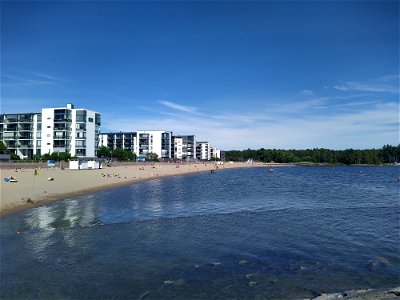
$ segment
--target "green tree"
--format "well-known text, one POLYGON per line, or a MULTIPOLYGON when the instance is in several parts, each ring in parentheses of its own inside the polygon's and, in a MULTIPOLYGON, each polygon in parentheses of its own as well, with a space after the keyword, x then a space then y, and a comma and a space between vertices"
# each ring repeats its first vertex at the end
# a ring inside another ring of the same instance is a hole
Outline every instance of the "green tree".
POLYGON ((67 161, 71 159, 71 154, 66 152, 59 152, 58 159, 61 161, 67 161))
POLYGON ((11 160, 20 160, 20 158, 17 154, 13 153, 10 153, 10 156, 11 160))
POLYGON ((396 147, 390 145, 386 145, 382 147, 382 148, 379 155, 381 159, 384 163, 388 163, 399 162, 400 158, 400 145, 399 145, 396 147))
POLYGON ((112 157, 118 159, 118 161, 125 161, 127 160, 126 153, 123 148, 117 148, 112 151, 112 157))
POLYGON ((33 155, 33 160, 37 162, 41 161, 42 160, 42 156, 39 154, 35 154, 37 155, 33 155))
POLYGON ((159 161, 158 155, 155 153, 151 152, 147 154, 146 157, 147 160, 156 162, 159 161))
POLYGON ((5 144, 1 141, 0 142, 0 154, 10 154, 11 161, 12 160, 20 160, 20 157, 16 154, 8 150, 5 144))
POLYGON ((98 149, 97 153, 97 157, 101 158, 106 157, 110 157, 111 152, 110 151, 106 146, 102 146, 98 149))
POLYGON ((44 161, 51 160, 52 159, 50 154, 46 153, 42 155, 41 159, 44 161))
POLYGON ((136 161, 136 154, 131 151, 125 149, 124 152, 125 150, 125 155, 127 159, 127 160, 132 161, 136 161))
POLYGON ((3 141, 0 141, 0 154, 4 154, 7 153, 7 148, 5 144, 4 145, 3 141))

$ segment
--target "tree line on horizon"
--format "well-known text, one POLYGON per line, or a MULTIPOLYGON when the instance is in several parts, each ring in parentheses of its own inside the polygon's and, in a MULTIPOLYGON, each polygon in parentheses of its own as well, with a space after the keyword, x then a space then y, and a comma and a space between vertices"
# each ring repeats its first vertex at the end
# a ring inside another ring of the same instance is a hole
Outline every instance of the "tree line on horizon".
POLYGON ((372 149, 358 150, 354 149, 338 150, 333 150, 321 148, 308 149, 304 150, 294 150, 266 149, 262 148, 257 150, 248 149, 244 150, 233 150, 225 151, 225 161, 246 161, 250 159, 257 161, 268 163, 268 162, 285 163, 300 163, 304 162, 309 163, 334 164, 343 164, 347 165, 358 164, 374 164, 372 165, 399 163, 400 159, 400 144, 397 146, 386 145, 379 149, 372 149))

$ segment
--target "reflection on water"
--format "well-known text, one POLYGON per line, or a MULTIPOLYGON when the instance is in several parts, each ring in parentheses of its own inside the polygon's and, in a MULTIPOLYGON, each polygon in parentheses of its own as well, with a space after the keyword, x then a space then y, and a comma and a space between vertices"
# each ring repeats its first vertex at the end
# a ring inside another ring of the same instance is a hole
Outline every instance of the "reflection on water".
POLYGON ((35 257, 39 260, 43 261, 47 259, 46 249, 54 243, 54 240, 50 238, 54 231, 52 224, 56 218, 51 214, 51 209, 48 207, 40 207, 35 210, 30 213, 30 214, 25 220, 27 229, 40 229, 32 234, 23 234, 26 245, 23 249, 30 249, 33 253, 33 257, 35 257))
POLYGON ((96 224, 95 201, 94 196, 84 196, 79 200, 64 200, 61 204, 50 206, 45 206, 36 208, 29 211, 29 212, 24 219, 26 229, 34 229, 51 231, 52 230, 62 230, 77 226, 84 227, 91 226, 96 224))
POLYGON ((25 220, 27 227, 30 228, 34 229, 34 228, 47 230, 52 229, 51 225, 55 219, 55 217, 51 215, 51 208, 47 207, 39 207, 31 212, 25 220))
POLYGON ((163 187, 162 180, 158 180, 156 179, 149 181, 147 184, 148 188, 147 197, 150 201, 146 201, 146 205, 143 209, 156 216, 160 216, 163 210, 162 204, 163 206, 163 204, 162 200, 164 195, 163 191, 163 187))
POLYGON ((397 181, 398 168, 365 168, 361 174, 357 168, 281 168, 270 174, 264 169, 230 170, 153 180, 139 184, 63 201, 0 219, 1 259, 0 299, 73 299, 92 298, 121 299, 198 298, 202 299, 251 298, 310 298, 325 292, 335 292, 349 289, 389 287, 397 285, 400 274, 400 248, 397 242, 400 227, 398 195, 400 186, 397 181))
POLYGON ((40 207, 30 210, 22 220, 22 226, 18 226, 17 233, 21 235, 25 241, 25 245, 24 249, 28 249, 32 251, 32 256, 41 261, 47 260, 47 249, 55 243, 52 237, 57 231, 62 231, 65 244, 69 247, 73 247, 77 245, 77 240, 81 240, 82 236, 78 236, 68 229, 76 226, 83 227, 93 226, 100 223, 96 221, 95 208, 95 202, 92 196, 86 196, 79 200, 67 200, 63 202, 62 209, 57 209, 53 206, 46 206, 40 207), (32 234, 25 234, 29 230, 32 234))

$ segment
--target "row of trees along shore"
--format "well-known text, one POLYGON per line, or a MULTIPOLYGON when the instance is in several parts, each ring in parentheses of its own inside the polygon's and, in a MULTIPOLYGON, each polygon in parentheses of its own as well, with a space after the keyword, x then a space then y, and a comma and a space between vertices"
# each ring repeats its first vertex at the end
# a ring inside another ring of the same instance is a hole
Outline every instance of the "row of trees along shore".
MULTIPOLYGON (((400 163, 400 144, 397 146, 386 145, 379 149, 356 150, 352 149, 340 150, 332 150, 320 148, 301 150, 288 150, 266 149, 262 148, 257 150, 253 150, 249 149, 240 151, 234 150, 225 151, 225 161, 246 161, 250 159, 266 163, 270 162, 283 163, 303 163, 340 164, 352 165, 353 164, 374 164, 372 165, 400 163)), ((111 151, 104 146, 99 148, 98 155, 99 158, 113 158, 122 161, 136 161, 136 155, 129 150, 117 149, 111 151)), ((51 154, 46 154, 35 157, 35 161, 46 160, 50 159, 57 160, 62 160, 75 159, 69 153, 61 152, 55 152, 51 154)), ((0 141, 0 154, 10 154, 12 160, 19 160, 18 156, 8 150, 2 141, 0 141)), ((150 161, 158 161, 158 155, 150 152, 147 158, 150 161)))
POLYGON ((375 149, 357 150, 353 149, 339 150, 332 150, 320 148, 301 150, 288 150, 266 149, 262 148, 257 150, 253 150, 249 149, 240 151, 236 150, 225 151, 225 161, 246 161, 250 159, 261 162, 292 163, 302 163, 341 164, 349 165, 356 164, 371 164, 375 165, 382 164, 391 164, 400 162, 400 144, 397 146, 386 145, 379 149, 375 149))

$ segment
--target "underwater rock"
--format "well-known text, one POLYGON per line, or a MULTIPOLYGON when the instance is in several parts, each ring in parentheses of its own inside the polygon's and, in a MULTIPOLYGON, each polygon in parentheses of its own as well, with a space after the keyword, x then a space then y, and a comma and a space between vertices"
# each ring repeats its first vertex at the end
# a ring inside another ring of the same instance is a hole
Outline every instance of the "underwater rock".
POLYGON ((143 300, 145 298, 149 295, 150 295, 150 292, 148 291, 146 291, 139 296, 139 300, 143 300))
POLYGON ((168 285, 178 286, 182 286, 186 284, 186 281, 183 279, 180 279, 176 280, 167 280, 163 282, 165 284, 163 285, 170 286, 168 285))
POLYGON ((253 281, 251 281, 247 284, 251 287, 253 287, 257 285, 257 282, 253 281))
POLYGON ((185 280, 183 279, 179 279, 175 281, 174 281, 173 285, 176 286, 182 286, 186 284, 185 280))

